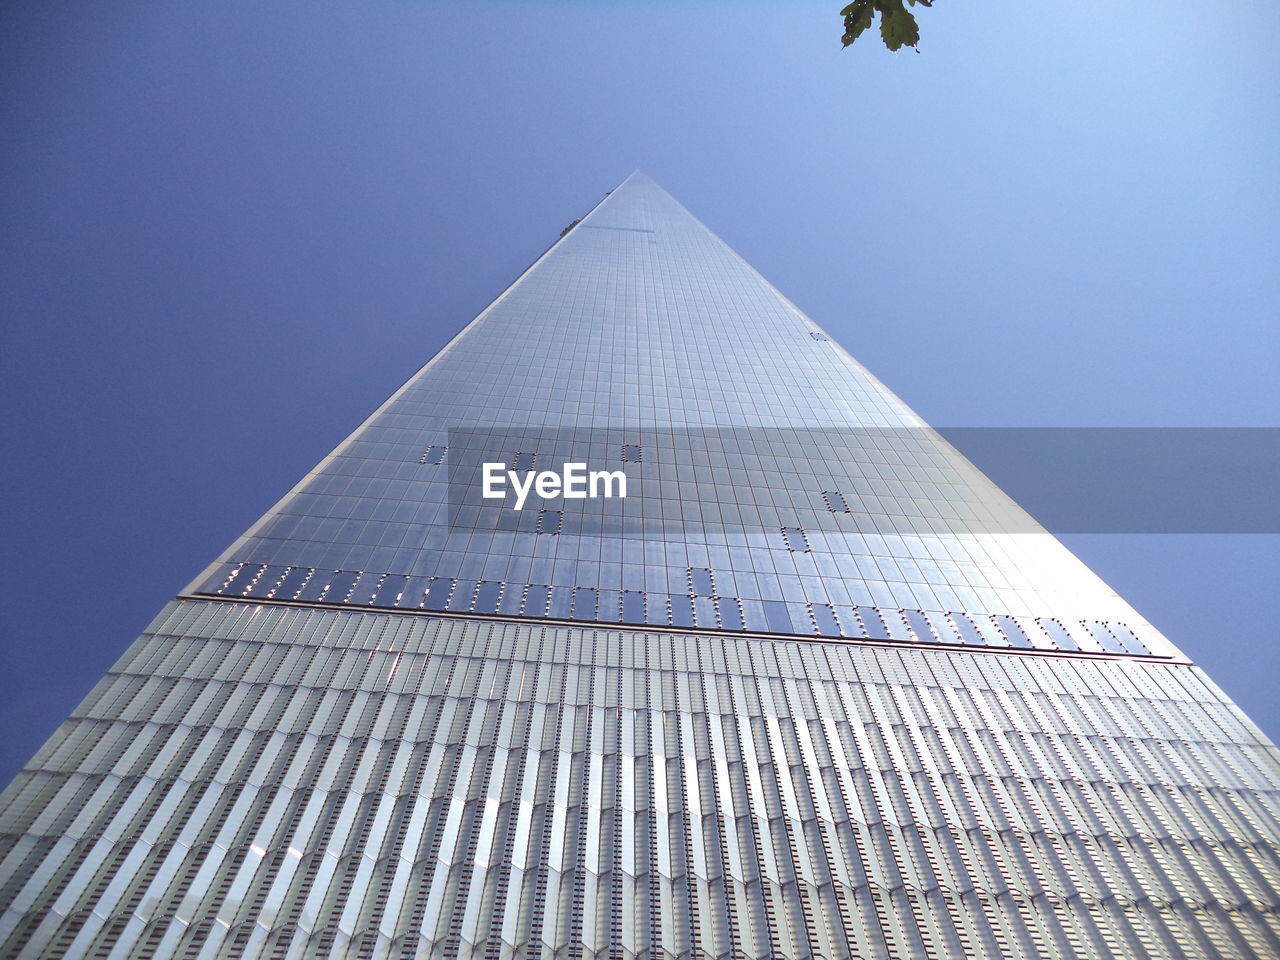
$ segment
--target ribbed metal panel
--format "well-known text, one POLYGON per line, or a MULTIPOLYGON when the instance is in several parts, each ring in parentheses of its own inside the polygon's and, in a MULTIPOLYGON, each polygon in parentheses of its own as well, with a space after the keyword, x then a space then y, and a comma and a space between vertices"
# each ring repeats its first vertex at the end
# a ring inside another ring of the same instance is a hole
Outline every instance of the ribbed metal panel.
POLYGON ((0 811, 0 943, 5 957, 510 958, 1272 957, 1280 954, 1280 766, 1275 749, 1194 666, 1145 661, 606 629, 212 600, 178 600, 163 612, 4 794, 0 811))

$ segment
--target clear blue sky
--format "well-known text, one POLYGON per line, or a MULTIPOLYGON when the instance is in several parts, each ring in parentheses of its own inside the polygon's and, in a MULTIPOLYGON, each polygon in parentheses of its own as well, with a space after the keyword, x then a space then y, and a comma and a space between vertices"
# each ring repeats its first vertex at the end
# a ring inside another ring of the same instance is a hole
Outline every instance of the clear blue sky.
MULTIPOLYGON (((643 167, 923 415, 937 425, 1096 426, 1273 426, 1280 422, 1280 268, 1280 9, 1257 0, 1216 7, 1194 2, 950 3, 920 9, 924 53, 887 54, 871 37, 841 52, 838 1, 773 3, 176 2, 161 4, 13 0, 0 15, 1 160, 5 529, 0 779, 19 767, 165 602, 593 202, 636 167, 643 167)), ((1278 735, 1280 536, 1111 536, 1064 538, 1091 566, 1204 666, 1273 737, 1278 735)))

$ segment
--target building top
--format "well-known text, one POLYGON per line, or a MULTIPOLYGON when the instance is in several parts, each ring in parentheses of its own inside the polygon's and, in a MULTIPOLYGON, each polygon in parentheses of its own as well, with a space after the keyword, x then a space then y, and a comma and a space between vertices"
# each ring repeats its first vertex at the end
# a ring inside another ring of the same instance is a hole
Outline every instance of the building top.
POLYGON ((195 581, 187 593, 316 603, 863 640, 1181 658, 1176 649, 817 326, 651 179, 638 170, 588 213, 195 581))

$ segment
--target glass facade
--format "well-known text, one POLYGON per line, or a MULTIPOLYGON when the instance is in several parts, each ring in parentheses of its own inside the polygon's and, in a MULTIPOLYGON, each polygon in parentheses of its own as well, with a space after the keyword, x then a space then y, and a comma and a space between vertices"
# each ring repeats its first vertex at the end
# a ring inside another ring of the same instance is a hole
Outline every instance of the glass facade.
POLYGON ((1280 955, 1280 767, 1275 747, 1176 649, 662 189, 638 173, 612 192, 168 606, 0 798, 0 955, 18 957, 722 958, 1269 957, 1280 955), (627 476, 626 497, 482 497, 484 463, 521 475, 574 464, 627 476))
POLYGON ((194 592, 465 612, 675 625, 692 598, 696 626, 799 634, 1173 654, 1168 642, 715 236, 643 175, 635 175, 590 213, 226 553, 194 592), (480 461, 497 459, 520 471, 579 460, 602 470, 625 468, 633 481, 626 500, 557 500, 556 538, 534 516, 503 526, 504 505, 477 500, 480 461), (696 569, 711 569, 717 588, 700 595, 688 579, 696 569), (927 631, 903 622, 906 612, 931 619, 927 631), (1046 630, 1036 621, 1046 616, 1061 624, 1046 630))

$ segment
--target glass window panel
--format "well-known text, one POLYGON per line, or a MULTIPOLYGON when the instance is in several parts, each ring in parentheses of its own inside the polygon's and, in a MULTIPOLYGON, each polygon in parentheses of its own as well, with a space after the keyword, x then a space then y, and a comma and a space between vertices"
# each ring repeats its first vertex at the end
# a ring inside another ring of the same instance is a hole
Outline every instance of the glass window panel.
POLYGON ((689 572, 692 594, 706 596, 714 596, 714 585, 711 570, 707 568, 690 568, 689 572))
POLYGON ((1056 645, 1040 625, 1035 618, 1023 616, 1013 617, 1025 634, 1034 648, 1041 649, 1054 649, 1056 645))
POLYGON ((546 616, 549 602, 549 588, 543 585, 530 585, 527 590, 525 598, 524 611, 526 615, 539 617, 546 616))
POLYGON ((909 625, 918 640, 922 642, 935 642, 939 639, 935 636, 932 626, 921 611, 914 609, 904 609, 904 614, 909 625))
POLYGON ((386 576, 378 586, 374 595, 370 598, 370 602, 378 606, 390 607, 397 605, 398 599, 402 594, 408 578, 404 576, 386 576))
POLYGON ((694 626, 694 611, 692 598, 686 596, 672 595, 669 599, 671 611, 671 623, 677 626, 690 627, 694 626))
POLYGON ((400 597, 396 605, 402 608, 419 608, 423 602, 429 583, 429 578, 418 576, 409 576, 406 580, 401 592, 400 597))
POLYGON ((476 581, 459 579, 456 583, 447 603, 447 609, 451 611, 464 612, 471 610, 476 588, 476 581))
POLYGON ((231 582, 223 592, 230 595, 248 595, 261 577, 267 565, 257 564, 245 565, 241 570, 239 570, 231 582))
POLYGON ((937 612, 925 611, 923 614, 940 642, 952 644, 959 644, 965 642, 948 617, 944 614, 937 612))
POLYGON ((997 647, 1008 647, 1010 643, 1006 636, 999 628, 992 617, 988 615, 973 614, 972 619, 985 640, 985 645, 997 647))
POLYGON ((310 568, 302 567, 293 567, 282 579, 276 588, 274 595, 276 599, 294 599, 311 572, 310 568))
POLYGON ((332 572, 321 569, 315 569, 298 593, 298 599, 305 601, 318 601, 325 593, 329 585, 329 580, 332 572))
POLYGON ((876 639, 885 639, 891 637, 878 609, 866 606, 857 606, 856 611, 865 631, 865 636, 876 639))
POLYGON ((1115 635, 1126 650, 1131 653, 1143 655, 1151 655, 1152 651, 1136 634, 1133 630, 1123 623, 1109 622, 1107 625, 1111 632, 1115 635))
POLYGON ((503 584, 497 581, 482 581, 478 584, 474 606, 475 611, 479 613, 496 613, 503 584))
POLYGON ((1023 648, 1032 648, 1032 643, 1020 626, 1010 615, 996 615, 994 619, 1011 646, 1023 648))
POLYGON ((561 532, 563 517, 563 512, 558 510, 541 510, 539 514, 537 532, 541 534, 558 534, 561 532))
POLYGON ((1059 649, 1071 651, 1078 650, 1079 646, 1056 618, 1039 618, 1038 623, 1059 649))
POLYGON ((621 618, 621 597, 619 591, 615 590, 601 589, 599 593, 599 618, 606 622, 618 622, 621 618))
POLYGON ((828 509, 834 512, 849 512, 849 507, 845 499, 841 493, 833 491, 824 491, 823 496, 826 502, 828 509))
POLYGON ((229 586, 229 581, 233 580, 240 572, 241 565, 234 563, 226 563, 219 566, 204 582, 197 592, 206 593, 222 593, 225 586, 229 586))
POLYGON ((1115 653, 1121 653, 1125 652, 1119 642, 1103 623, 1096 621, 1083 621, 1086 627, 1094 638, 1103 649, 1115 653))
POLYGON ((254 597, 268 597, 274 595, 274 589, 286 575, 286 568, 277 566, 266 566, 250 585, 246 588, 246 595, 254 597))
POLYGON ((984 639, 968 615, 964 613, 951 612, 948 617, 954 625, 962 641, 968 644, 981 645, 985 643, 984 639))
POLYGON ((385 576, 374 572, 365 572, 357 582, 347 602, 355 604, 369 604, 373 602, 377 592, 381 589, 381 584, 385 581, 385 576))
POLYGON ((785 603, 781 601, 763 601, 764 616, 767 624, 767 628, 770 632, 783 633, 789 633, 794 632, 790 616, 785 603))
POLYGON ((825 604, 817 603, 811 605, 812 612, 817 628, 818 635, 836 637, 841 635, 840 625, 832 606, 825 604))
POLYGON ((782 527, 783 538, 787 549, 797 552, 808 552, 810 549, 809 543, 803 529, 799 527, 782 527))
POLYGON ((425 610, 441 611, 445 610, 447 604, 454 585, 454 580, 450 578, 432 577, 422 605, 425 610))
POLYGON ((330 581, 330 587, 324 598, 325 602, 334 603, 346 602, 361 577, 360 571, 339 571, 333 575, 330 581))
POLYGON ((549 615, 555 618, 566 619, 570 617, 572 610, 573 593, 572 588, 560 586, 553 586, 551 591, 549 615))
POLYGON ((641 591, 623 591, 622 598, 622 618, 624 622, 640 624, 645 622, 645 598, 641 591))
POLYGON ((879 612, 884 622, 889 638, 901 641, 914 642, 916 638, 908 627, 901 610, 897 610, 881 608, 879 612))
POLYGON ((574 592, 572 617, 581 620, 594 620, 597 615, 597 607, 598 597, 597 590, 593 588, 577 587, 574 592))
POLYGON ((526 585, 515 583, 507 583, 502 593, 498 613, 505 615, 518 615, 522 613, 524 605, 526 585))
POLYGON ((736 598, 719 598, 717 605, 721 623, 723 628, 729 630, 743 630, 744 626, 741 608, 739 602, 736 598))
POLYGON ((762 601, 743 598, 741 602, 745 628, 754 631, 767 631, 769 628, 762 601))

